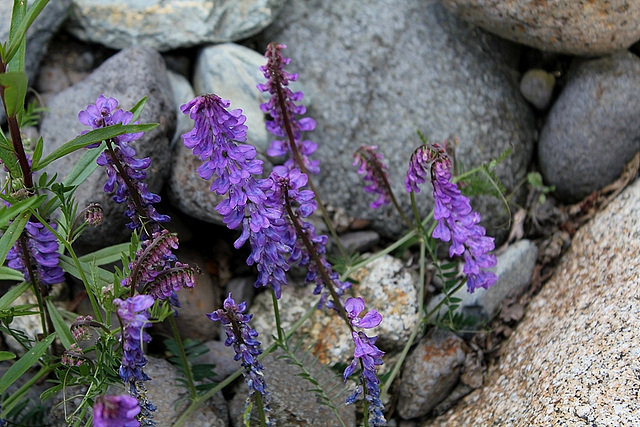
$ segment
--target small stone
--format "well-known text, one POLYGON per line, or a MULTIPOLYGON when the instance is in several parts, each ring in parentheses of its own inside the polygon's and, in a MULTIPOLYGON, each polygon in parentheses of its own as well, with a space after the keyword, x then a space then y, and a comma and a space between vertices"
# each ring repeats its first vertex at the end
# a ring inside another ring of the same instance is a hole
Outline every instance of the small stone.
POLYGON ((520 90, 523 96, 533 105, 539 110, 543 110, 547 108, 551 99, 555 85, 555 78, 552 74, 540 69, 531 69, 524 74, 520 83, 520 90))

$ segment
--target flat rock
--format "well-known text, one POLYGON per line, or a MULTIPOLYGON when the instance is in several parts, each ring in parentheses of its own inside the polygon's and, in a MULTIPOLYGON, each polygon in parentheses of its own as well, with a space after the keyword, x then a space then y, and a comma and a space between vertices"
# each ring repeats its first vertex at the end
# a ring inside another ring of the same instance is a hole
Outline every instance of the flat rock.
POLYGON ((602 55, 628 47, 640 38, 640 3, 625 0, 591 1, 582 2, 568 1, 530 0, 517 2, 497 0, 439 0, 443 5, 467 21, 504 38, 545 51, 576 55, 602 55))
MULTIPOLYGON (((44 141, 44 157, 63 144, 79 135, 81 131, 90 129, 78 121, 78 113, 90 104, 94 104, 99 94, 117 99, 121 108, 128 110, 144 97, 148 97, 147 103, 139 119, 140 123, 159 123, 157 127, 132 144, 137 153, 137 158, 150 157, 152 162, 147 171, 146 182, 151 192, 158 194, 168 173, 170 157, 169 145, 175 129, 176 117, 173 96, 162 57, 157 52, 143 48, 131 48, 122 51, 108 59, 87 78, 52 97, 47 105, 48 111, 43 116, 40 131, 44 141)), ((123 226, 129 221, 123 215, 125 208, 124 204, 117 204, 102 190, 107 173, 99 167, 78 189, 74 195, 81 209, 92 202, 99 202, 105 211, 105 221, 100 227, 88 228, 77 242, 91 247, 108 245, 121 242, 130 238, 130 231, 123 226)), ((59 177, 65 177, 85 151, 79 150, 52 163, 46 170, 51 175, 56 172, 59 177)))
POLYGON ((640 59, 628 51, 605 58, 580 62, 570 70, 567 83, 550 111, 546 122, 542 130, 538 147, 538 157, 541 171, 546 183, 556 187, 556 196, 566 202, 575 202, 615 180, 621 173, 625 165, 640 148, 640 122, 637 118, 637 113, 640 108, 640 59))
MULTIPOLYGON (((309 95, 314 99, 306 114, 317 121, 317 128, 304 137, 319 144, 315 157, 321 160, 321 175, 315 178, 321 197, 331 205, 345 208, 350 217, 370 220, 375 230, 385 237, 399 237, 406 227, 391 206, 373 212, 369 206, 372 196, 364 194, 363 181, 352 165, 352 153, 362 145, 377 145, 388 167, 392 186, 405 212, 411 212, 409 196, 404 188, 404 178, 411 154, 421 144, 415 129, 421 130, 431 142, 439 142, 452 135, 459 136, 456 157, 468 168, 490 161, 512 146, 512 153, 498 168, 497 174, 507 188, 513 188, 524 176, 531 159, 534 131, 532 113, 518 91, 511 63, 518 57, 513 46, 471 27, 448 12, 434 0, 383 1, 363 3, 355 0, 315 0, 291 2, 279 19, 258 36, 264 45, 273 40, 288 46, 282 54, 293 59, 285 70, 299 74, 299 81, 308 87, 303 104, 309 95)), ((499 202, 490 198, 476 198, 472 204, 482 213, 490 235, 494 234, 498 225, 506 220, 505 213, 499 202)), ((425 215, 434 206, 427 188, 417 198, 421 213, 425 215)))
POLYGON ((640 181, 636 180, 607 207, 576 233, 570 251, 562 257, 552 278, 532 300, 522 321, 504 347, 498 362, 489 369, 484 386, 464 398, 458 405, 442 416, 428 422, 423 426, 508 425, 594 425, 629 426, 640 425, 640 404, 636 393, 640 385, 640 339, 637 332, 640 327, 640 288, 636 285, 640 274, 640 219, 637 214, 640 207, 640 181))
POLYGON ((101 44, 117 50, 132 46, 143 46, 162 51, 208 43, 218 43, 243 39, 255 34, 271 23, 284 4, 285 0, 242 0, 221 2, 206 0, 178 1, 168 2, 161 0, 122 0, 107 2, 96 2, 92 0, 74 0, 67 28, 74 35, 84 41, 101 44))

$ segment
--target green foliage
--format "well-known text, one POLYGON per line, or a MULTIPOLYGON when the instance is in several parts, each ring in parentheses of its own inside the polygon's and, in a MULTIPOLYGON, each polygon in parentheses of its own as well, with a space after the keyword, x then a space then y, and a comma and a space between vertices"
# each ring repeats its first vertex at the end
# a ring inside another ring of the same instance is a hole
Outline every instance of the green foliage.
MULTIPOLYGON (((200 396, 204 394, 215 387, 218 383, 214 381, 216 374, 214 370, 216 365, 210 364, 194 364, 193 361, 210 351, 201 341, 189 339, 185 339, 183 345, 193 378, 193 380, 201 383, 196 385, 196 390, 200 396)), ((188 390, 189 384, 186 378, 186 369, 182 360, 177 342, 174 338, 167 338, 163 341, 170 354, 169 361, 175 366, 182 377, 177 378, 177 382, 186 389, 188 390)))
POLYGON ((543 205, 546 201, 546 195, 554 191, 555 191, 555 185, 548 186, 544 185, 543 179, 541 174, 537 172, 530 172, 527 176, 527 181, 531 187, 535 190, 540 193, 538 197, 538 202, 543 205))

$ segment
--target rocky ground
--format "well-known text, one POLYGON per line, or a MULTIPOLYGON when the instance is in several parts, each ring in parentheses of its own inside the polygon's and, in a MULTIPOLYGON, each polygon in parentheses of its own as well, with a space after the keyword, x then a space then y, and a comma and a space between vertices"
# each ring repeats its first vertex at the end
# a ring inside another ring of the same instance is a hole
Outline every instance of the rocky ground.
MULTIPOLYGON (((354 251, 374 252, 403 233, 402 223, 392 209, 372 211, 350 154, 362 144, 379 144, 397 194, 403 194, 403 176, 411 152, 419 143, 416 128, 434 142, 455 135, 460 139, 455 158, 467 169, 489 161, 510 148, 512 152, 496 170, 512 202, 510 215, 494 198, 478 197, 471 199, 489 233, 499 240, 498 284, 486 292, 462 293, 462 310, 482 320, 473 333, 430 330, 416 345, 387 405, 394 423, 408 427, 416 425, 635 425, 640 409, 632 400, 639 387, 637 326, 638 184, 632 184, 638 172, 640 141, 640 62, 634 42, 640 39, 638 6, 615 0, 605 14, 594 6, 539 7, 536 2, 504 12, 501 2, 427 1, 386 1, 318 0, 299 2, 244 0, 205 13, 207 2, 117 6, 78 0, 51 3, 30 40, 34 57, 27 62, 36 96, 48 109, 31 138, 42 135, 47 153, 84 130, 76 115, 102 93, 128 108, 144 96, 150 97, 141 121, 161 125, 135 144, 139 154, 153 159, 148 186, 164 198, 158 210, 172 215, 170 230, 180 233, 181 260, 203 267, 195 290, 183 296, 179 321, 189 337, 205 341, 210 350, 202 361, 217 363, 221 378, 235 368, 215 326, 203 315, 218 308, 227 292, 250 302, 256 327, 268 342, 272 324, 268 294, 253 292, 253 272, 243 263, 247 253, 231 249, 235 234, 226 230, 214 208, 220 200, 194 172, 199 164, 178 137, 193 125, 178 107, 200 93, 215 92, 246 113, 250 139, 268 166, 278 161, 265 155, 270 139, 259 104, 265 100, 254 86, 264 80, 257 68, 265 62, 261 52, 270 40, 286 43, 292 71, 300 74, 295 90, 304 90, 308 115, 318 121, 313 136, 323 168, 316 181, 330 208, 341 237, 354 251), (527 183, 527 172, 540 171, 547 187, 527 183)), ((359 274, 358 292, 388 319, 377 332, 391 366, 417 319, 416 260, 408 255, 401 260, 385 257, 359 274)), ((127 239, 121 210, 102 191, 104 177, 96 172, 76 195, 80 204, 99 201, 106 209, 107 224, 84 235, 79 245, 84 252, 127 239)), ((318 425, 329 416, 302 391, 305 385, 271 377, 274 407, 281 425, 318 425)), ((350 351, 348 337, 319 312, 305 333, 316 344, 315 358, 331 366, 350 351)), ((194 416, 194 425, 227 425, 237 421, 243 402, 218 398, 194 416)), ((173 409, 175 368, 161 359, 153 359, 153 401, 173 409)), ((292 285, 282 297, 284 325, 292 324, 312 303, 307 289, 292 285)), ((49 170, 64 176, 78 158, 53 163, 49 170)), ((267 373, 294 369, 273 359, 264 361, 267 373)), ((85 310, 81 298, 62 301, 69 310, 85 310)), ((438 302, 438 283, 433 282, 426 303, 438 302)), ((427 213, 433 203, 425 190, 419 209, 427 213)), ((149 350, 162 357, 165 351, 157 338, 149 350)), ((355 423, 354 408, 345 408, 344 419, 355 423)), ((160 425, 170 425, 174 413, 167 413, 160 425)), ((408 197, 400 198, 401 207, 409 209, 408 197)))

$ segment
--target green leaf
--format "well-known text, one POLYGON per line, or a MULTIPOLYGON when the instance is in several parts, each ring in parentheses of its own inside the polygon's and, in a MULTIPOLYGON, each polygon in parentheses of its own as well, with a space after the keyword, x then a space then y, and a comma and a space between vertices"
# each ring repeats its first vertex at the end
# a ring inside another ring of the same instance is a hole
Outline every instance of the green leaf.
MULTIPOLYGON (((91 282, 94 272, 96 273, 98 278, 106 284, 114 283, 114 274, 105 269, 95 266, 85 262, 81 262, 80 264, 83 271, 88 280, 91 282)), ((59 264, 62 269, 77 278, 82 280, 82 277, 73 259, 65 255, 61 255, 59 259, 59 264)), ((103 284, 97 284, 89 283, 93 287, 102 287, 103 284)))
POLYGON ((20 272, 11 268, 4 266, 0 266, 0 280, 18 281, 21 282, 24 280, 24 275, 20 272))
POLYGON ((4 393, 8 388, 14 382, 28 370, 37 363, 39 358, 43 355, 54 340, 57 334, 52 333, 32 348, 15 363, 10 367, 0 379, 0 394, 4 393))
POLYGON ((157 127, 157 124, 150 124, 128 125, 116 124, 106 127, 92 130, 64 144, 46 157, 32 170, 36 171, 42 169, 54 161, 62 157, 87 146, 88 145, 110 139, 120 135, 141 132, 147 132, 157 127))
POLYGON ((4 264, 4 262, 9 251, 13 246, 20 236, 31 214, 27 212, 16 218, 9 226, 5 232, 0 239, 0 265, 4 264))
POLYGON ((61 342, 67 350, 75 341, 73 337, 69 327, 65 322, 53 302, 47 299, 46 302, 48 310, 49 315, 52 321, 55 331, 57 332, 61 342))
POLYGON ((33 165, 37 165, 41 158, 43 151, 43 140, 41 136, 38 140, 34 149, 34 152, 32 156, 32 168, 34 166, 33 165))
POLYGON ((23 71, 17 71, 13 72, 8 72, 0 74, 0 85, 5 87, 4 97, 5 99, 7 114, 10 117, 16 116, 24 107, 24 103, 26 95, 28 79, 26 73, 23 71))
POLYGON ((0 159, 5 167, 7 168, 12 176, 17 177, 21 176, 21 171, 16 157, 14 151, 14 149, 10 141, 5 137, 4 133, 0 130, 0 159))
POLYGON ((102 265, 114 262, 120 261, 123 252, 127 253, 129 250, 130 243, 124 243, 120 244, 101 249, 92 253, 83 256, 79 258, 80 261, 88 263, 93 262, 97 265, 102 265))
POLYGON ((74 166, 63 181, 63 184, 69 186, 77 186, 84 182, 98 167, 96 160, 104 149, 106 144, 103 143, 101 146, 93 149, 89 149, 74 166))
POLYGON ((24 282, 12 288, 0 298, 0 311, 8 308, 10 304, 14 301, 28 289, 31 287, 31 284, 27 282, 24 282))
POLYGON ((4 207, 0 209, 0 228, 5 226, 14 218, 21 213, 26 211, 30 208, 38 208, 46 199, 45 195, 35 197, 31 197, 24 200, 18 202, 9 207, 4 207))
MULTIPOLYGON (((18 34, 20 24, 24 19, 27 10, 27 6, 26 2, 14 0, 13 5, 9 33, 9 42, 16 38, 18 34)), ((17 55, 9 60, 5 61, 7 64, 6 71, 24 71, 26 48, 26 40, 23 36, 19 44, 18 42, 18 47, 16 51, 17 55)))
POLYGON ((13 359, 16 358, 16 355, 10 352, 4 351, 0 351, 0 362, 13 359))
MULTIPOLYGON (((44 7, 48 4, 49 0, 35 0, 25 15, 23 19, 19 20, 12 16, 12 28, 14 24, 19 21, 19 24, 11 34, 8 46, 5 53, 4 62, 9 63, 20 47, 20 46, 25 38, 26 32, 36 18, 40 13, 44 7)), ((17 0, 13 3, 24 3, 18 0, 17 0)))
POLYGON ((133 115, 133 117, 130 122, 132 123, 138 120, 139 117, 141 113, 147 102, 147 97, 143 97, 130 111, 133 115))

